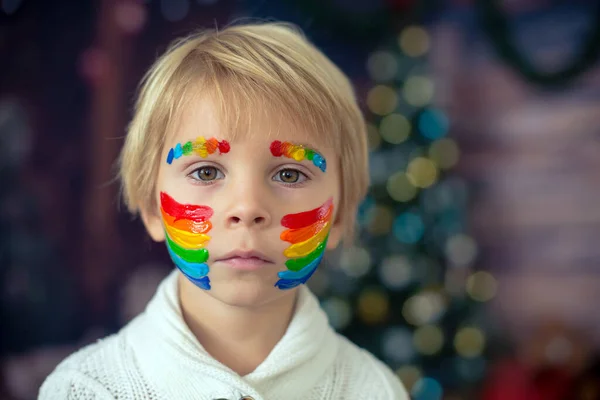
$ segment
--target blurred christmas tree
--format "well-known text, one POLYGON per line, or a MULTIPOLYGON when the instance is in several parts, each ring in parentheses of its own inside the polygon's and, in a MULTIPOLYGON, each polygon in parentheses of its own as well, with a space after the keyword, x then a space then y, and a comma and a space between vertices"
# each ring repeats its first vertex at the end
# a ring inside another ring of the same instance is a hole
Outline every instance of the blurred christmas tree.
POLYGON ((426 62, 431 38, 424 27, 408 26, 395 38, 370 55, 367 64, 371 80, 365 97, 371 155, 370 165, 372 185, 368 196, 359 209, 360 234, 356 246, 339 250, 308 284, 319 296, 333 326, 350 339, 378 356, 395 370, 416 399, 441 399, 442 393, 461 393, 483 377, 485 337, 478 314, 477 302, 488 300, 495 290, 495 278, 484 272, 473 272, 472 267, 477 255, 477 243, 466 233, 467 187, 464 180, 448 171, 459 161, 459 150, 456 142, 449 136, 450 122, 446 112, 434 106, 434 83, 426 62))

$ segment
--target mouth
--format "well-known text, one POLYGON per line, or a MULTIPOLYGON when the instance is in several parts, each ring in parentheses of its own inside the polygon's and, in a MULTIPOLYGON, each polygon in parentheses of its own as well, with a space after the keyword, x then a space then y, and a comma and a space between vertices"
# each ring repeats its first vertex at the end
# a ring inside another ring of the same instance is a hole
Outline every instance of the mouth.
POLYGON ((250 271, 257 270, 274 262, 260 252, 252 251, 235 250, 217 259, 216 262, 219 262, 233 269, 239 270, 250 271))

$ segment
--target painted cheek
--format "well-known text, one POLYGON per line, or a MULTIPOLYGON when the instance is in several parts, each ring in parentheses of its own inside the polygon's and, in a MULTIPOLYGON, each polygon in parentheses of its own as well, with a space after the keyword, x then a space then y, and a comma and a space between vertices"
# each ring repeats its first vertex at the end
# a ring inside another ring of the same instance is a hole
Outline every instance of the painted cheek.
POLYGON ((213 228, 209 220, 213 216, 213 211, 209 206, 181 204, 165 193, 160 192, 161 210, 165 231, 167 249, 173 262, 187 278, 199 287, 205 290, 211 290, 210 281, 208 276, 209 268, 207 262, 209 255, 208 250, 204 248, 210 239, 207 233, 213 228))
POLYGON ((288 259, 285 264, 288 270, 278 273, 279 278, 275 286, 283 290, 290 289, 307 282, 322 260, 331 226, 331 219, 333 212, 333 199, 331 198, 321 206, 309 211, 284 216, 281 223, 286 228, 280 237, 291 245, 283 253, 288 259))

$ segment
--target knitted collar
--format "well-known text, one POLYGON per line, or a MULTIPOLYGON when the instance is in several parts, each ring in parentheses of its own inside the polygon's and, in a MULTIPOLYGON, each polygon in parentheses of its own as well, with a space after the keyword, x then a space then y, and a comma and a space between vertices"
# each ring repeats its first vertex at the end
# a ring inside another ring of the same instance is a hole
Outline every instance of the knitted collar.
POLYGON ((178 299, 177 279, 179 272, 175 270, 165 278, 145 310, 135 322, 138 326, 135 332, 130 335, 136 356, 143 359, 140 366, 147 378, 165 392, 173 392, 173 388, 184 384, 196 374, 208 375, 256 399, 282 399, 301 398, 308 394, 334 362, 338 351, 338 342, 335 333, 328 323, 327 317, 320 307, 317 298, 304 284, 299 289, 295 312, 284 335, 264 361, 251 373, 243 377, 210 356, 190 330, 183 319, 178 299), (186 373, 181 374, 182 368, 186 373))

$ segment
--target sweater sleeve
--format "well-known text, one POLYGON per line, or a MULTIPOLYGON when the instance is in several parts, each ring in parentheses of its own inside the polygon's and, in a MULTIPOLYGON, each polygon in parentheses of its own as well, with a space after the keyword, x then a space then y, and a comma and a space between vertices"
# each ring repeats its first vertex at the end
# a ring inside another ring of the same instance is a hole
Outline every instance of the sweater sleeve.
POLYGON ((95 380, 76 370, 63 370, 61 371, 56 371, 48 376, 42 385, 39 392, 38 400, 114 400, 114 398, 108 390, 95 380))

